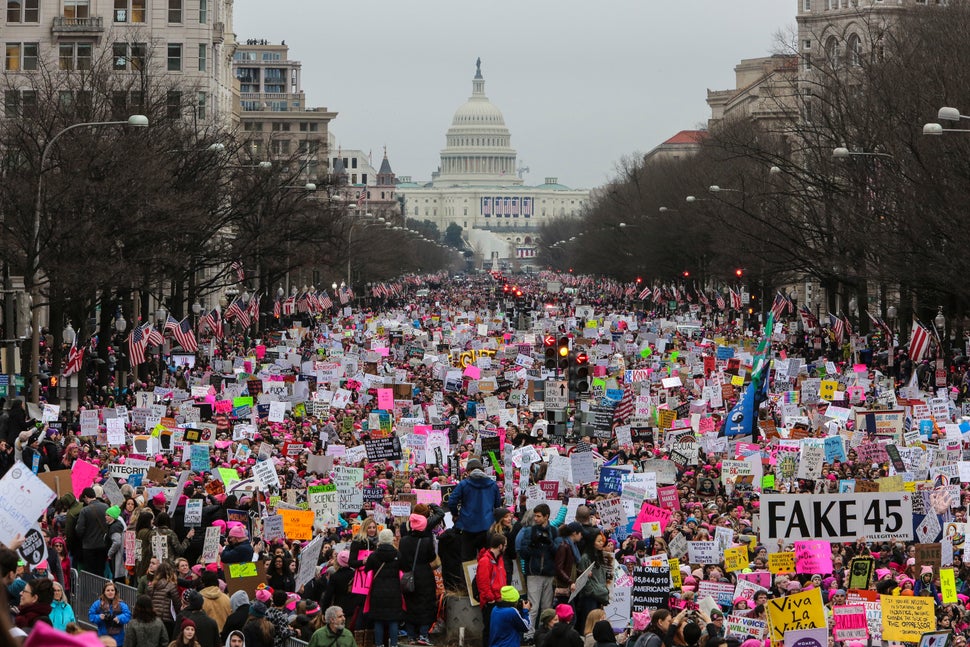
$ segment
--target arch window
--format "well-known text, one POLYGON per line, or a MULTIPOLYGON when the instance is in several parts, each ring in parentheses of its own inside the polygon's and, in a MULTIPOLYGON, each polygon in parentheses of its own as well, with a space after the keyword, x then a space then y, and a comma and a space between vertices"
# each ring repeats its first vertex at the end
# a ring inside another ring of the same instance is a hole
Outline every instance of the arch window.
POLYGON ((841 48, 838 40, 835 36, 831 36, 826 40, 825 47, 826 59, 831 68, 836 69, 840 66, 841 48))
POLYGON ((847 40, 847 52, 849 65, 852 67, 857 67, 861 66, 862 60, 862 45, 861 38, 856 34, 851 34, 847 40))

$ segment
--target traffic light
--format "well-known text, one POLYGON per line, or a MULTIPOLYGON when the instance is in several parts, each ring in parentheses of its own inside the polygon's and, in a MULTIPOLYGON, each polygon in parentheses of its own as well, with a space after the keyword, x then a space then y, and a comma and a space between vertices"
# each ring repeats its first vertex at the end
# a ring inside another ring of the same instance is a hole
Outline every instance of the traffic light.
POLYGON ((586 393, 589 389, 589 360, 588 355, 584 352, 575 352, 570 355, 570 359, 568 381, 569 390, 578 393, 586 393))
POLYGON ((743 269, 738 267, 735 271, 735 273, 736 277, 740 279, 741 278, 743 277, 743 269))
POLYGON ((544 346, 545 368, 549 370, 555 370, 558 365, 558 356, 556 342, 556 338, 552 335, 546 335, 543 340, 544 346))
POLYGON ((559 340, 557 349, 558 361, 558 368, 564 370, 569 367, 569 337, 561 337, 559 340))

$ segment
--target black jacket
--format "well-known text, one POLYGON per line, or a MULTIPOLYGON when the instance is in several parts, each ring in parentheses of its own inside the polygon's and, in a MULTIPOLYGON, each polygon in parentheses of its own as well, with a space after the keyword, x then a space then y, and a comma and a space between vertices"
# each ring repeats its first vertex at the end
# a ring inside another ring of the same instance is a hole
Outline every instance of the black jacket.
POLYGON ((223 643, 220 639, 220 636, 217 624, 203 610, 193 610, 183 609, 176 617, 174 627, 180 627, 183 620, 187 618, 192 620, 196 625, 196 640, 201 647, 222 647, 223 643))
POLYGON ((429 530, 413 531, 400 539, 400 564, 402 572, 411 572, 413 566, 415 577, 415 591, 404 594, 406 609, 404 616, 406 622, 418 625, 432 625, 437 616, 435 576, 430 565, 436 558, 434 538, 429 530))
POLYGON ((228 639, 229 633, 234 630, 242 630, 249 616, 250 604, 244 604, 230 614, 227 618, 222 631, 221 639, 224 644, 228 639))
POLYGON ((402 614, 402 599, 399 572, 401 568, 398 550, 391 544, 381 544, 368 558, 365 564, 365 569, 374 573, 370 594, 370 616, 373 620, 384 621, 399 621, 402 614))

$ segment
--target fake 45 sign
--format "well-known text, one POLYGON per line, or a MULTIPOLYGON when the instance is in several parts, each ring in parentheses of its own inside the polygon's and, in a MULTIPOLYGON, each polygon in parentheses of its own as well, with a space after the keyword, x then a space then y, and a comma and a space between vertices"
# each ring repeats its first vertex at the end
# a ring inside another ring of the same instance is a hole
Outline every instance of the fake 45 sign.
POLYGON ((868 541, 913 540, 913 526, 911 494, 903 492, 833 494, 820 497, 807 495, 763 494, 761 498, 762 536, 769 551, 777 551, 779 542, 814 539, 836 542, 851 542, 862 536, 868 541))

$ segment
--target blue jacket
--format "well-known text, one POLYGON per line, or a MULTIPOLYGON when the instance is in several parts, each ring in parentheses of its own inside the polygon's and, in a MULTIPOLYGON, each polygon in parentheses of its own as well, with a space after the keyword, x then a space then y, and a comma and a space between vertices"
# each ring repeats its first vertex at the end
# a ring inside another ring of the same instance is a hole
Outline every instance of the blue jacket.
POLYGON ((99 617, 103 613, 108 613, 110 610, 107 605, 103 606, 100 597, 92 604, 89 610, 88 617, 89 622, 96 626, 98 636, 109 635, 109 627, 116 629, 120 629, 120 633, 110 634, 116 641, 119 646, 124 645, 125 631, 126 624, 131 620, 131 612, 125 602, 119 600, 120 611, 114 614, 118 622, 107 622, 99 617))
POLYGON ((64 631, 68 623, 76 622, 76 618, 73 609, 65 600, 60 601, 52 601, 51 605, 52 609, 49 617, 54 628, 59 630, 64 631))
POLYGON ((223 550, 221 556, 221 562, 226 564, 251 562, 254 554, 254 550, 252 545, 248 539, 233 546, 226 546, 223 550))
POLYGON ((500 490, 496 482, 479 470, 474 470, 454 488, 449 498, 448 507, 453 516, 458 515, 454 526, 461 530, 474 533, 487 531, 494 521, 494 509, 502 506, 503 502, 500 490))
POLYGON ((506 603, 500 603, 493 608, 489 633, 490 640, 489 647, 520 647, 522 634, 529 630, 529 613, 525 610, 520 611, 506 603))

